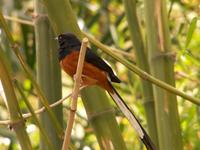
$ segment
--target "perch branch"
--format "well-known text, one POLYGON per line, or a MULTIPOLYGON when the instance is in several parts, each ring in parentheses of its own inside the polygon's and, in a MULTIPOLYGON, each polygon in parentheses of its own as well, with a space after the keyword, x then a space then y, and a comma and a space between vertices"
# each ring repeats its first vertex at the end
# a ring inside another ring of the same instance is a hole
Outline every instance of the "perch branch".
POLYGON ((71 133, 75 116, 75 114, 77 107, 77 102, 79 91, 80 86, 81 82, 81 78, 83 67, 85 56, 86 51, 88 42, 88 39, 86 38, 85 37, 82 41, 82 43, 79 57, 78 62, 78 63, 75 76, 74 77, 75 81, 74 88, 72 94, 71 108, 70 109, 68 121, 67 126, 65 133, 64 141, 63 143, 62 150, 67 150, 70 142, 71 133))

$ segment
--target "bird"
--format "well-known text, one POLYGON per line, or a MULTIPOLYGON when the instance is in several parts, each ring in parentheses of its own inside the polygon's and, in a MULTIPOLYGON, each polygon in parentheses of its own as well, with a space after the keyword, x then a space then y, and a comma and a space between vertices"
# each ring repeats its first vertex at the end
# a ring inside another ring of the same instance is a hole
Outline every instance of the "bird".
MULTIPOLYGON (((121 81, 115 74, 110 66, 100 57, 93 52, 92 51, 89 47, 87 47, 85 56, 85 60, 83 65, 83 69, 81 79, 81 85, 84 86, 90 86, 95 85, 99 86, 107 91, 117 105, 128 120, 133 128, 134 128, 137 134, 148 150, 156 150, 155 146, 151 139, 134 114, 125 102, 117 91, 112 84, 112 82, 116 83, 120 83, 121 81)), ((57 36, 58 43, 59 47, 58 50, 58 55, 59 63, 61 67, 69 76, 74 77, 76 70, 77 67, 79 54, 81 46, 81 42, 76 36, 76 35, 70 32, 66 32, 68 33, 62 33, 57 36)))

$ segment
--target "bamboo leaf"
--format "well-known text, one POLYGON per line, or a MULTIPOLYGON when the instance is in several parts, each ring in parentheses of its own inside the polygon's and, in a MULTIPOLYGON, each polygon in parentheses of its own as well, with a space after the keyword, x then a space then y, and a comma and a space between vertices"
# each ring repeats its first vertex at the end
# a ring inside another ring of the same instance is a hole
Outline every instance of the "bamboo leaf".
POLYGON ((192 39, 193 34, 196 28, 197 23, 198 19, 197 17, 194 17, 191 22, 190 24, 186 38, 185 49, 187 49, 192 39))

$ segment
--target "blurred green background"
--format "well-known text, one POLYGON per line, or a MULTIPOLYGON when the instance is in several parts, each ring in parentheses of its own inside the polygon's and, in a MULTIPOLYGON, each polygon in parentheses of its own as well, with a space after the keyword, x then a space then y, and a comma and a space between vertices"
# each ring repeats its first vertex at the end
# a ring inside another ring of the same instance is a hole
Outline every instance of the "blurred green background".
MULTIPOLYGON (((169 24, 171 46, 171 50, 175 55, 175 74, 176 88, 194 97, 200 98, 200 37, 200 23, 199 19, 200 11, 200 5, 198 0, 167 0, 166 5, 169 24)), ((125 15, 125 9, 122 0, 118 0, 114 1, 110 0, 70 0, 73 10, 77 17, 79 27, 83 30, 91 34, 102 43, 122 50, 120 51, 115 51, 125 59, 137 65, 136 56, 132 42, 130 33, 125 15)), ((35 30, 33 25, 35 16, 35 5, 33 0, 0 0, 0 7, 7 21, 10 30, 15 40, 19 45, 24 59, 30 68, 35 78, 37 73, 36 56, 36 41, 35 30), (28 21, 33 24, 28 24, 15 19, 17 18, 28 21)), ((122 80, 121 84, 115 85, 117 89, 123 98, 136 114, 144 127, 147 128, 145 112, 143 105, 143 98, 142 87, 140 78, 120 63, 98 49, 98 48, 91 44, 92 50, 107 61, 116 73, 118 77, 122 80)), ((178 110, 180 119, 181 133, 183 141, 183 146, 185 150, 196 150, 200 149, 200 108, 196 105, 184 100, 180 97, 177 97, 178 101, 178 110)), ((0 44, 4 51, 4 56, 9 63, 9 68, 12 80, 18 80, 26 97, 35 109, 39 108, 38 103, 38 96, 31 82, 24 73, 10 47, 9 42, 3 30, 0 27, 0 44)), ((87 116, 82 102, 79 100, 78 105, 77 114, 72 134, 72 143, 76 149, 85 150, 100 149, 96 138, 92 128, 87 120, 87 116)), ((111 102, 115 108, 115 112, 122 136, 126 144, 127 149, 144 149, 128 122, 117 109, 115 105, 111 102)), ((0 149, 3 150, 19 149, 19 145, 16 138, 15 134, 5 125, 0 124, 0 149)), ((27 119, 26 122, 28 135, 30 136, 31 142, 34 149, 39 149, 39 131, 32 119, 27 119)), ((144 43, 147 42, 144 8, 144 1, 138 0, 136 4, 138 18, 144 43)), ((62 78, 62 98, 71 92, 73 86, 73 82, 71 78, 63 72, 61 72, 62 78)), ((0 120, 6 120, 10 118, 5 103, 5 99, 2 86, 0 86, 0 120)), ((29 112, 18 90, 15 89, 19 105, 22 113, 29 112)), ((68 114, 69 102, 67 99, 63 104, 64 127, 66 127, 66 117, 68 114)), ((57 52, 57 45, 53 51, 57 52)))

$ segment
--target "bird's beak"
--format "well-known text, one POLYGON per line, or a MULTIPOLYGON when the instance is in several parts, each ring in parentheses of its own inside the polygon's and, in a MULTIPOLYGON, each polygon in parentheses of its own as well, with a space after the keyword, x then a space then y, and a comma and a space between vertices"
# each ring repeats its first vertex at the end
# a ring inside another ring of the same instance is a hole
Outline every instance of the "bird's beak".
POLYGON ((56 40, 58 40, 58 37, 53 38, 56 40))

